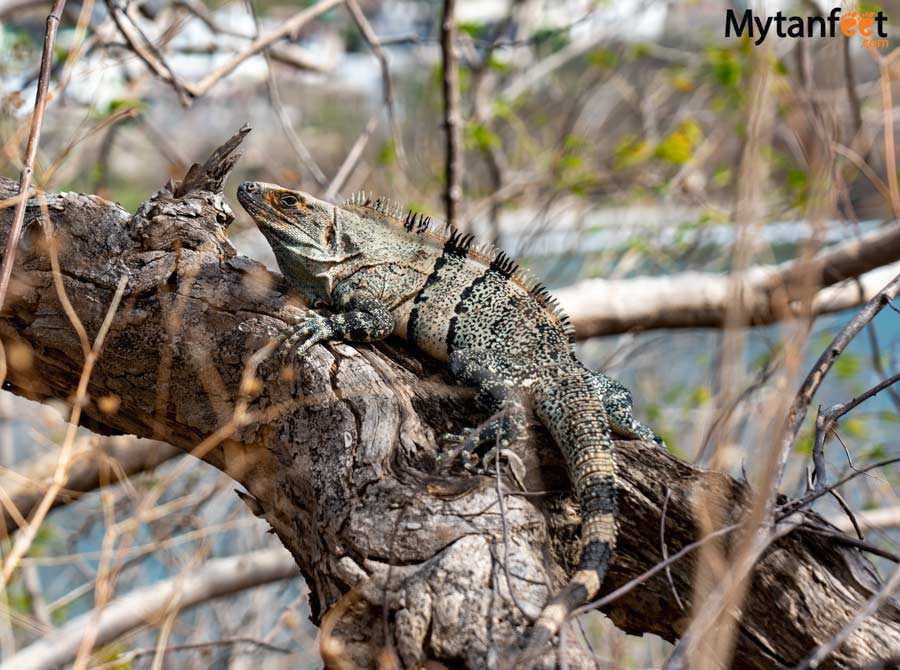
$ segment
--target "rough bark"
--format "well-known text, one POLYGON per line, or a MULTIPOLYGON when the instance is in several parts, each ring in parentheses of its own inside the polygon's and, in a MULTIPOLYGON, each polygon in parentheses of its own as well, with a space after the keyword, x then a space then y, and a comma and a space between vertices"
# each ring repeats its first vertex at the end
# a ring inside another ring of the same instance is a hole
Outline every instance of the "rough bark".
MULTIPOLYGON (((312 619, 323 626, 322 652, 331 668, 345 660, 370 668, 388 644, 408 667, 428 658, 456 668, 501 667, 548 595, 547 581, 559 586, 577 554, 577 515, 566 493, 522 497, 505 477, 505 525, 494 478, 438 469, 435 435, 477 421, 470 393, 451 386, 444 371, 394 340, 358 348, 338 343, 314 347, 302 362, 287 362, 275 353, 258 366, 258 384, 247 384, 249 418, 223 439, 205 441, 202 458, 233 477, 249 491, 248 504, 266 518, 298 564, 310 588, 312 619)), ((240 136, 177 185, 170 184, 152 196, 135 214, 93 196, 64 193, 46 196, 60 248, 63 283, 91 337, 97 330, 120 276, 129 275, 127 291, 90 384, 84 423, 102 434, 128 433, 162 440, 190 451, 228 422, 239 399, 243 365, 281 328, 305 312, 281 280, 253 260, 237 256, 224 234, 232 216, 219 193, 240 136), (97 399, 118 395, 118 410, 104 414, 97 399)), ((852 549, 800 529, 775 544, 760 563, 742 613, 735 668, 791 667, 843 625, 877 588, 872 567, 852 549)), ((619 442, 616 452, 621 474, 619 544, 603 592, 619 587, 661 561, 659 534, 662 500, 671 491, 665 532, 670 554, 697 538, 692 505, 699 491, 712 492, 726 522, 740 518, 750 497, 746 486, 724 475, 698 469, 647 443, 619 442)), ((59 303, 39 223, 41 209, 30 203, 10 301, 0 316, 0 335, 11 356, 6 388, 39 401, 72 396, 82 366, 82 348, 59 303)), ((651 632, 674 641, 688 622, 662 572, 604 609, 620 629, 637 634, 651 632)), ((890 602, 823 665, 828 668, 852 668, 900 648, 900 608, 890 602)), ((568 483, 554 445, 538 426, 528 441, 517 448, 527 468, 526 486, 533 491, 567 491, 568 483)), ((689 602, 694 563, 690 556, 672 566, 673 581, 683 600, 689 602)), ((574 650, 569 656, 570 667, 595 667, 574 650)), ((10 209, 0 210, 0 239, 9 228, 10 209)), ((14 194, 15 184, 0 179, 0 199, 14 194)), ((825 523, 810 513, 809 523, 825 523)))

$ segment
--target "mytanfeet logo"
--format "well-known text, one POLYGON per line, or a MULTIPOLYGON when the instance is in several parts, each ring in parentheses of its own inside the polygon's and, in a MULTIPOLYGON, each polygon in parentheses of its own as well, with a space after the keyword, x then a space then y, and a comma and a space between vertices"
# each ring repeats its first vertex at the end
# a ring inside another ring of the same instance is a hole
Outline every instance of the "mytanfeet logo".
POLYGON ((850 10, 843 14, 840 6, 831 10, 828 16, 785 16, 780 10, 773 16, 762 18, 753 14, 752 10, 746 9, 740 17, 733 9, 726 10, 725 27, 725 37, 742 37, 745 33, 758 45, 764 41, 773 29, 777 36, 798 38, 807 37, 835 37, 839 31, 847 38, 858 36, 862 39, 862 47, 888 47, 886 26, 887 18, 882 11, 875 12, 850 10))

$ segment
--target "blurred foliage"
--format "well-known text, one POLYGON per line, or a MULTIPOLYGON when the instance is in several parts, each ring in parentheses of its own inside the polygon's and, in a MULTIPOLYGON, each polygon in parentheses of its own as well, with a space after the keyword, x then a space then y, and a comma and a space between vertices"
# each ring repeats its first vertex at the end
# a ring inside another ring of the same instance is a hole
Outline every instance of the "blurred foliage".
POLYGON ((693 120, 684 120, 655 148, 654 154, 657 158, 678 165, 688 162, 691 158, 696 148, 702 140, 702 130, 699 124, 693 120))

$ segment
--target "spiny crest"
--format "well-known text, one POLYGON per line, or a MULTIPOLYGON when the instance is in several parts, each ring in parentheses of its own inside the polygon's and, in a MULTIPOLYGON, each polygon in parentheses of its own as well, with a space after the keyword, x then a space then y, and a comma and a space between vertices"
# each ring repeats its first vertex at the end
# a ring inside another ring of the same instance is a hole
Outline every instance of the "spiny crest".
POLYGON ((364 208, 387 217, 400 224, 409 232, 418 234, 431 233, 445 239, 451 234, 451 230, 446 223, 419 212, 402 207, 394 201, 383 197, 377 197, 365 191, 361 191, 352 195, 344 202, 344 206, 364 208))
POLYGON ((403 208, 397 203, 389 199, 382 197, 373 197, 373 194, 368 194, 363 190, 352 195, 345 201, 344 205, 365 207, 381 214, 395 218, 399 218, 402 214, 403 208))
POLYGON ((351 196, 344 204, 348 206, 362 207, 391 218, 408 232, 416 234, 433 233, 445 240, 444 248, 453 253, 486 261, 489 265, 490 269, 522 286, 542 307, 554 315, 571 343, 574 344, 574 328, 557 300, 544 285, 535 279, 504 251, 488 244, 478 244, 472 234, 465 234, 443 222, 409 208, 403 217, 403 209, 396 202, 361 191, 351 196))
POLYGON ((519 269, 518 263, 512 259, 503 250, 497 250, 497 251, 491 265, 494 270, 507 277, 512 278, 516 274, 519 269))
POLYGON ((420 234, 428 230, 432 222, 432 217, 410 210, 407 211, 404 224, 405 229, 409 232, 413 232, 420 234))
POLYGON ((470 249, 475 239, 472 234, 464 234, 456 229, 450 229, 450 235, 446 242, 445 247, 447 250, 455 252, 461 255, 468 255, 470 249))
POLYGON ((525 270, 516 264, 513 277, 522 283, 531 296, 543 307, 554 314, 570 343, 570 349, 574 349, 575 335, 575 330, 568 315, 564 311, 558 301, 550 292, 543 283, 535 279, 525 270))

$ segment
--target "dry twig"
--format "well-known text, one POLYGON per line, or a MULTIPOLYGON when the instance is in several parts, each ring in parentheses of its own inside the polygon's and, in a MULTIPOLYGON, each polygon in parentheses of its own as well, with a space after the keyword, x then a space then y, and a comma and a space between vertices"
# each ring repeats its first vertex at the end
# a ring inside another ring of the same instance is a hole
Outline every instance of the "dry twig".
POLYGON ((462 199, 462 178, 463 164, 462 141, 462 121, 458 75, 458 53, 456 41, 455 10, 455 0, 444 0, 443 16, 441 26, 441 41, 443 72, 442 77, 444 108, 445 146, 445 178, 446 182, 444 195, 446 218, 448 224, 454 226, 458 224, 460 204, 462 199))
POLYGON ((47 19, 34 110, 32 116, 24 163, 19 180, 19 198, 16 202, 13 222, 9 232, 2 264, 0 268, 0 308, 5 304, 18 242, 24 220, 27 196, 30 186, 45 112, 56 37, 61 15, 65 4, 65 0, 56 0, 47 19))

